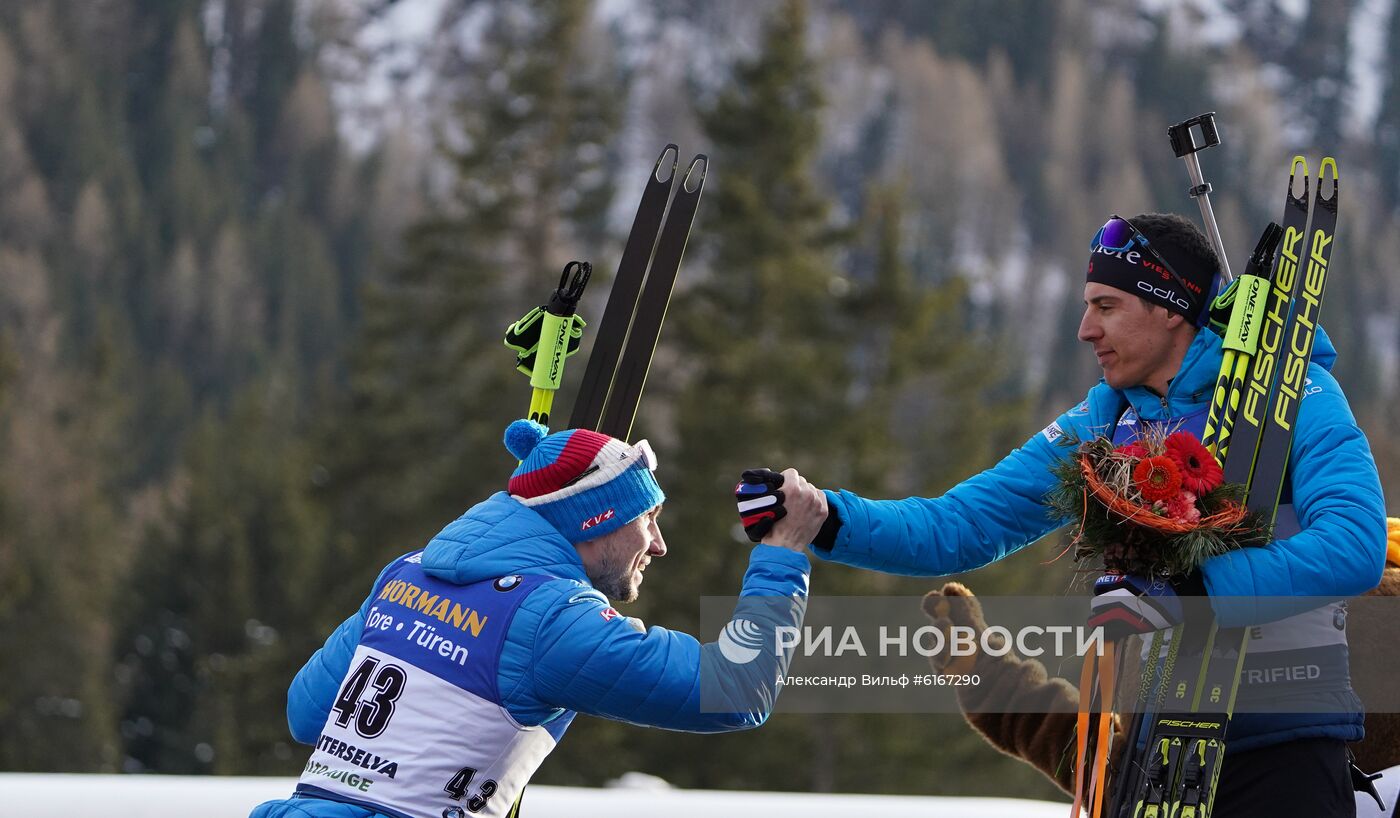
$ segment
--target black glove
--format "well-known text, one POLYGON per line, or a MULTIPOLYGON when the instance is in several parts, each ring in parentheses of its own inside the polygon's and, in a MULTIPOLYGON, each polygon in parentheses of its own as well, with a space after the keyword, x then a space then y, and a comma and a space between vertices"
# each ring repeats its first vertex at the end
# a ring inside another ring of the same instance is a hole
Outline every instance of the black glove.
POLYGON ((734 491, 739 515, 746 534, 751 541, 757 543, 770 532, 774 524, 787 514, 783 505, 784 495, 780 489, 784 481, 782 474, 765 468, 745 470, 742 474, 742 479, 736 486, 734 491))

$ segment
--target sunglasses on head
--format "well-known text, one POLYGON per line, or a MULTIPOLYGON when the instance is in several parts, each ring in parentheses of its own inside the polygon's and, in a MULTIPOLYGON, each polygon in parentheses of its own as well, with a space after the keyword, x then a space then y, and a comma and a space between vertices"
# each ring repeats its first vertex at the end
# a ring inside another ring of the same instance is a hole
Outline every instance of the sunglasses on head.
POLYGON ((1111 252, 1127 252, 1136 248, 1147 254, 1179 284, 1188 297, 1192 297, 1195 292, 1182 276, 1176 272, 1168 262, 1150 246, 1150 242, 1129 220, 1114 214, 1099 230, 1091 243, 1091 251, 1098 247, 1111 252))

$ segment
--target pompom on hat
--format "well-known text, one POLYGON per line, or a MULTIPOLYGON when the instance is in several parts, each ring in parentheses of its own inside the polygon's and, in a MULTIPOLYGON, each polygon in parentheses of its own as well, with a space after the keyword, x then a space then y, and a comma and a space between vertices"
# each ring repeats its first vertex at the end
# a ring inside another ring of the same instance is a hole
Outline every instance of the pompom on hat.
POLYGON ((516 420, 505 430, 504 446, 521 461, 506 487, 510 495, 548 520, 571 544, 597 538, 624 526, 664 502, 665 496, 655 478, 656 458, 645 439, 633 445, 595 431, 576 429, 550 434, 547 428, 531 420, 516 420))

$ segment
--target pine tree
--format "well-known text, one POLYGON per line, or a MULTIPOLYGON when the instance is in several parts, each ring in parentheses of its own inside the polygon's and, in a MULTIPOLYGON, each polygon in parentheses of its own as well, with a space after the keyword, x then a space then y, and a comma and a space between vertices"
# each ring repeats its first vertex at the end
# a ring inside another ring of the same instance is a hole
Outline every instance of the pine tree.
POLYGON ((340 420, 325 431, 331 480, 327 496, 337 509, 337 529, 354 533, 344 546, 356 554, 356 567, 330 603, 342 610, 358 601, 384 560, 422 545, 439 527, 504 485, 514 464, 500 442, 504 427, 528 409, 530 386, 513 368, 501 340, 506 325, 546 298, 564 264, 602 239, 600 217, 612 192, 607 142, 619 116, 614 70, 598 46, 587 0, 553 0, 540 3, 506 2, 493 7, 482 50, 463 70, 457 117, 446 131, 444 149, 454 174, 450 199, 410 230, 405 241, 405 261, 369 287, 364 300, 364 327, 352 356, 348 399, 340 420))
POLYGON ((848 424, 852 435, 843 447, 849 475, 844 481, 871 495, 919 494, 933 496, 995 460, 1006 435, 1015 433, 1026 408, 1023 401, 1007 398, 1007 373, 996 339, 978 325, 965 281, 957 276, 940 283, 922 282, 906 260, 907 251, 901 228, 907 209, 897 188, 873 189, 853 262, 871 268, 867 275, 857 267, 857 284, 847 309, 853 320, 852 337, 860 358, 854 396, 850 400, 855 422, 848 424))
POLYGON ((1056 45, 1069 32, 1075 31, 1073 16, 1082 16, 1078 3, 1040 3, 1033 0, 1015 0, 994 4, 981 3, 976 0, 946 0, 933 4, 910 0, 903 0, 874 4, 846 0, 840 4, 875 33, 892 24, 911 34, 927 38, 939 52, 981 67, 998 52, 1010 57, 1018 82, 1039 86, 1042 90, 1053 74, 1056 45))
MULTIPOLYGON (((734 67, 732 80, 700 117, 713 146, 714 170, 696 237, 705 269, 692 262, 672 309, 636 434, 663 444, 660 478, 670 497, 662 522, 671 550, 637 606, 641 618, 694 633, 695 593, 734 593, 744 569, 748 542, 735 529, 730 491, 743 467, 795 465, 819 485, 851 487, 873 496, 931 493, 989 462, 991 413, 978 410, 996 376, 986 356, 972 356, 964 288, 957 282, 933 289, 904 262, 898 196, 875 191, 868 224, 837 226, 816 165, 821 139, 821 96, 807 43, 806 6, 790 1, 770 18, 757 56, 734 67)), ((550 782, 591 769, 604 776, 632 768, 654 772, 684 787, 837 789, 909 786, 910 778, 875 773, 895 744, 914 747, 929 724, 905 716, 776 715, 758 732, 701 738, 632 732, 616 725, 582 720, 540 774, 550 782), (795 751, 804 758, 802 778, 794 781, 789 761, 795 751), (711 760, 702 766, 687 762, 699 753, 711 760), (609 748, 601 770, 597 747, 609 748)), ((817 565, 813 591, 823 594, 923 592, 926 582, 817 565)), ((938 735, 966 729, 949 721, 938 735)))
MULTIPOLYGON (((222 28, 196 4, 37 0, 0 8, 0 211, 0 320, 10 361, 6 407, 0 414, 0 495, 6 498, 0 631, 13 637, 2 653, 28 656, 0 701, 8 731, 0 740, 0 755, 10 767, 117 771, 127 755, 143 764, 158 756, 140 748, 145 722, 137 713, 119 734, 125 693, 179 702, 184 678, 154 658, 133 687, 113 691, 114 660, 135 651, 134 634, 148 622, 130 620, 155 610, 199 620, 209 614, 195 597, 153 593, 147 608, 122 595, 133 564, 196 562, 198 535, 166 542, 142 532, 168 524, 175 494, 256 495, 260 472, 240 472, 250 486, 236 486, 205 469, 193 485, 181 470, 185 436, 202 421, 215 427, 247 383, 266 377, 294 396, 275 404, 287 415, 268 424, 294 430, 317 381, 308 374, 333 369, 345 331, 347 293, 364 263, 356 225, 367 208, 355 189, 375 179, 359 175, 338 144, 324 86, 296 37, 290 0, 230 0, 222 28)), ((291 669, 278 669, 270 687, 239 686, 266 695, 259 707, 238 707, 248 736, 213 743, 230 769, 262 769, 260 735, 285 736, 279 701, 291 669)), ((230 700, 216 693, 195 702, 167 728, 179 732, 189 718, 215 725, 209 706, 230 700)), ((271 596, 261 616, 280 623, 295 604, 271 596)), ((184 769, 192 749, 184 747, 171 769, 184 769)), ((312 555, 320 544, 312 538, 295 546, 312 555)), ((210 648, 193 642, 192 653, 209 656, 210 648)), ((254 524, 221 518, 227 529, 254 524)))
MULTIPOLYGON (((758 56, 735 67, 733 81, 700 117, 714 150, 714 188, 703 205, 696 238, 707 269, 677 296, 662 353, 688 365, 671 370, 658 366, 659 392, 671 403, 675 418, 674 470, 667 473, 666 484, 677 498, 671 524, 693 538, 731 545, 729 517, 715 518, 714 510, 725 505, 727 490, 753 457, 821 472, 835 448, 831 432, 834 409, 845 402, 852 380, 846 345, 849 323, 841 312, 840 289, 848 284, 835 264, 837 250, 849 241, 831 223, 831 203, 813 168, 820 143, 821 94, 806 43, 805 4, 788 1, 770 18, 758 56)), ((716 547, 694 552, 702 587, 736 587, 743 563, 716 547)), ((644 409, 638 434, 658 428, 644 409)))
POLYGON ((114 770, 120 752, 111 686, 111 607, 122 587, 134 542, 122 492, 131 483, 132 385, 139 376, 128 317, 101 296, 114 291, 108 274, 119 236, 109 198, 88 176, 106 155, 94 143, 106 109, 86 65, 100 61, 73 48, 77 21, 47 2, 0 11, 0 100, 8 114, 0 128, 0 343, 4 357, 0 405, 0 496, 5 518, 0 542, 0 655, 25 659, 7 663, 8 683, 0 699, 0 763, 11 770, 114 770))
POLYGON ((322 638, 305 625, 317 614, 316 588, 329 559, 324 509, 313 498, 316 467, 296 417, 295 396, 284 377, 272 376, 250 386, 235 402, 226 418, 210 408, 190 438, 177 478, 157 501, 163 506, 158 522, 149 528, 132 580, 146 591, 122 607, 124 625, 118 666, 126 701, 121 730, 127 738, 123 770, 171 773, 289 773, 295 764, 284 717, 286 686, 322 638))
MULTIPOLYGON (((769 19, 757 57, 734 66, 733 79, 700 115, 713 163, 682 282, 674 298, 633 437, 650 437, 661 453, 659 477, 669 499, 661 523, 672 539, 656 585, 646 589, 632 614, 695 634, 696 593, 735 593, 746 562, 747 540, 735 532, 731 491, 740 471, 747 467, 796 465, 819 475, 835 440, 830 424, 851 382, 841 341, 842 321, 830 294, 841 278, 832 262, 839 241, 829 222, 830 204, 812 170, 820 140, 820 89, 806 45, 806 5, 787 1, 769 19)), ((597 779, 633 768, 657 773, 682 786, 713 787, 757 786, 791 776, 789 765, 759 746, 811 746, 810 726, 803 720, 773 719, 756 735, 695 737, 631 731, 616 724, 581 719, 541 771, 541 781, 553 781, 567 771, 592 770, 597 779), (713 761, 704 765, 686 763, 699 754, 713 761), (597 746, 612 749, 600 759, 597 746)))
POLYGON ((94 329, 92 342, 67 360, 60 345, 62 322, 54 307, 44 266, 39 258, 0 251, 0 369, 0 517, 0 656, 6 657, 7 683, 0 697, 0 767, 29 771, 114 771, 120 754, 109 658, 115 636, 109 622, 112 607, 121 595, 134 544, 133 532, 112 488, 122 480, 122 452, 131 436, 129 384, 135 369, 118 319, 105 314, 94 329))
POLYGON ((1345 113, 1351 91, 1348 57, 1351 52, 1349 45, 1350 23, 1354 5, 1353 0, 1310 0, 1299 36, 1290 50, 1286 64, 1298 83, 1288 101, 1296 105, 1303 122, 1307 123, 1310 142, 1328 152, 1338 150, 1342 144, 1342 129, 1346 118, 1345 113))
POLYGON ((1383 205, 1390 213, 1400 208, 1400 12, 1392 7, 1387 33, 1381 101, 1374 132, 1374 139, 1377 158, 1377 174, 1379 190, 1383 205))

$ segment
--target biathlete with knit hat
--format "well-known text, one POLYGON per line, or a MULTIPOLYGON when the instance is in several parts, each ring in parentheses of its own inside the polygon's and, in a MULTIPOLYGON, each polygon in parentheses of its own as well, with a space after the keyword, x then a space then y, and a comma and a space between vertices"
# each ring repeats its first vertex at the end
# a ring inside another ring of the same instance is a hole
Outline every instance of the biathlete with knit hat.
MULTIPOLYGON (((1215 556, 1190 576, 1166 579, 1108 574, 1094 588, 1093 619, 1126 621, 1137 614, 1142 633, 1165 625, 1146 621, 1135 610, 1180 611, 1173 595, 1208 596, 1222 628, 1259 622, 1232 621, 1242 613, 1251 617, 1249 598, 1268 597, 1276 613, 1289 605, 1292 615, 1252 627, 1239 699, 1256 705, 1232 718, 1214 814, 1219 816, 1350 815, 1355 811, 1346 743, 1362 737, 1362 705, 1350 684, 1344 602, 1329 602, 1364 593, 1377 585, 1383 572, 1385 532, 1383 497, 1372 453, 1331 370, 1337 352, 1319 327, 1292 437, 1287 473, 1272 542, 1215 556), (1268 680, 1306 678, 1306 685, 1269 685, 1268 680)), ((1151 426, 1202 434, 1223 354, 1221 338, 1204 326, 1220 266, 1208 242, 1189 220, 1171 213, 1109 218, 1092 241, 1078 338, 1091 346, 1104 375, 1084 399, 991 468, 960 483, 940 497, 870 501, 847 491, 827 492, 831 518, 813 543, 813 553, 826 560, 895 574, 942 575, 968 571, 1006 557, 1069 521, 1048 517, 1045 496, 1056 483, 1050 466, 1073 453, 1060 439, 1086 440, 1109 434, 1119 445, 1133 441, 1151 426)))
POLYGON ((533 421, 516 421, 506 430, 506 447, 521 461, 506 487, 446 526, 426 547, 394 560, 382 571, 360 608, 336 629, 297 675, 289 690, 288 717, 293 737, 314 747, 292 798, 260 804, 253 816, 418 817, 513 816, 526 783, 579 712, 646 726, 697 732, 735 731, 760 726, 770 713, 792 654, 775 640, 777 627, 800 627, 806 606, 810 565, 805 550, 826 515, 826 497, 790 470, 782 488, 786 517, 754 548, 727 634, 753 645, 775 645, 774 650, 732 650, 622 615, 612 603, 634 601, 650 563, 668 552, 659 522, 665 496, 655 476, 656 460, 645 440, 632 445, 596 432, 574 429, 553 434, 533 421))

